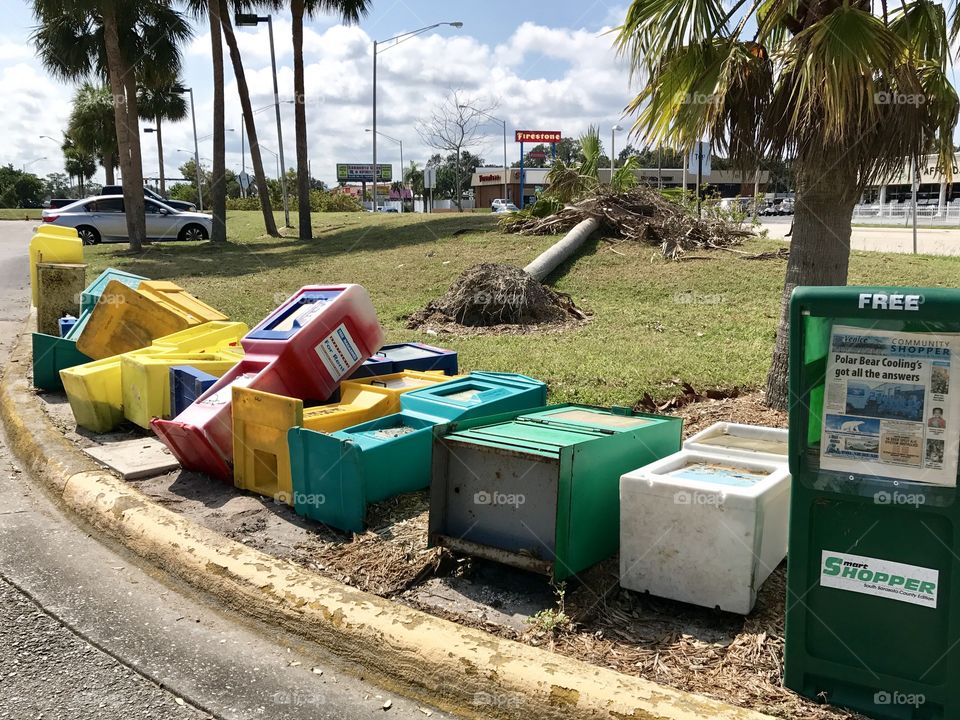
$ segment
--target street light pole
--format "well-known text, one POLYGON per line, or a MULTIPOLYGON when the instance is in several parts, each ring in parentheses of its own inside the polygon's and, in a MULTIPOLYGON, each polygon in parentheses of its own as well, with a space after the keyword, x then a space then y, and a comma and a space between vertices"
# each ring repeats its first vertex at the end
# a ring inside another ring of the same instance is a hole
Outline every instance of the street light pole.
POLYGON ((174 85, 171 89, 178 94, 189 93, 192 119, 194 142, 194 155, 196 170, 196 176, 198 196, 198 207, 201 212, 203 210, 199 148, 198 144, 194 97, 193 90, 181 85, 174 85))
POLYGON ((402 42, 415 36, 444 25, 459 28, 463 26, 463 22, 457 21, 451 22, 441 22, 412 31, 395 36, 384 41, 373 40, 373 78, 372 110, 373 118, 372 122, 373 158, 373 212, 377 211, 377 184, 378 178, 377 155, 377 65, 378 45, 395 41, 399 41, 393 47, 402 42))
POLYGON ((191 111, 193 128, 194 143, 195 147, 194 151, 198 198, 198 209, 203 212, 202 188, 199 152, 198 145, 195 109, 194 97, 192 88, 188 88, 190 96, 191 111))
POLYGON ((465 105, 459 105, 460 109, 469 109, 497 122, 501 123, 503 127, 503 199, 507 200, 507 175, 508 171, 507 164, 507 141, 506 120, 495 117, 484 111, 474 107, 465 105))
POLYGON ((272 15, 267 15, 268 28, 272 67, 273 77, 274 97, 274 101, 278 138, 279 160, 282 172, 280 177, 285 219, 285 226, 290 228, 289 205, 285 179, 286 169, 284 161, 282 131, 278 85, 277 71, 272 23, 272 15))
POLYGON ((279 97, 275 48, 272 24, 272 15, 262 16, 250 13, 235 13, 235 24, 242 27, 255 26, 262 22, 267 22, 271 57, 274 93, 274 103, 278 137, 279 161, 283 170, 280 177, 286 227, 290 227, 289 208, 285 178, 285 166, 283 150, 282 128, 279 104, 279 97))
POLYGON ((615 165, 615 133, 622 130, 622 127, 618 124, 614 124, 611 129, 611 147, 610 170, 611 174, 610 179, 610 184, 612 188, 615 165))

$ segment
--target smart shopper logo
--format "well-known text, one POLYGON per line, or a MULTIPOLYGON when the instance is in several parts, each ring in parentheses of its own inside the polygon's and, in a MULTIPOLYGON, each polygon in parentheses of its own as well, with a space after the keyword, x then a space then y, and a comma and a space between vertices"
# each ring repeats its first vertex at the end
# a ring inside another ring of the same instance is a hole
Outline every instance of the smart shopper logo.
POLYGON ((939 572, 933 569, 851 554, 823 550, 821 559, 820 586, 871 595, 933 608, 937 606, 939 572))

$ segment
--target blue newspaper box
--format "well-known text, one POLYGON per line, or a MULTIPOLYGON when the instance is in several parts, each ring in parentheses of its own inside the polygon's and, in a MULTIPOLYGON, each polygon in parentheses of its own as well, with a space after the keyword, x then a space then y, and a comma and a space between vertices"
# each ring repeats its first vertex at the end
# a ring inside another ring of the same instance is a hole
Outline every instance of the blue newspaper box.
POLYGON ((171 416, 176 417, 214 384, 220 378, 189 366, 172 366, 170 370, 171 416))

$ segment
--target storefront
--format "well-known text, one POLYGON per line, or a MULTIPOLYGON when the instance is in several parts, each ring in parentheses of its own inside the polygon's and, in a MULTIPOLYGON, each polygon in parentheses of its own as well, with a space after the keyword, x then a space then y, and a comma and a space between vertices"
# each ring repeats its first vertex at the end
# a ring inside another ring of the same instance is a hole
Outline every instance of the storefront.
MULTIPOLYGON (((505 170, 501 167, 482 167, 477 169, 473 175, 471 184, 474 192, 475 208, 490 207, 494 199, 504 198, 520 206, 520 168, 509 168, 505 170)), ((524 172, 524 204, 535 202, 537 193, 547 187, 546 177, 550 168, 526 168, 524 172)))
MULTIPOLYGON (((520 168, 515 167, 506 169, 502 167, 480 167, 474 172, 471 183, 477 208, 490 207, 494 199, 504 198, 520 206, 520 168)), ((709 177, 703 178, 703 184, 709 194, 724 197, 752 197, 756 191, 764 194, 770 173, 762 170, 757 177, 732 170, 714 170, 709 177)), ((643 168, 634 172, 640 182, 653 187, 674 188, 686 187, 693 191, 697 178, 678 168, 643 168)), ((534 202, 538 192, 545 190, 548 186, 547 176, 551 168, 524 168, 524 205, 534 202)), ((610 168, 603 168, 598 171, 601 184, 608 184, 610 180, 610 168)))

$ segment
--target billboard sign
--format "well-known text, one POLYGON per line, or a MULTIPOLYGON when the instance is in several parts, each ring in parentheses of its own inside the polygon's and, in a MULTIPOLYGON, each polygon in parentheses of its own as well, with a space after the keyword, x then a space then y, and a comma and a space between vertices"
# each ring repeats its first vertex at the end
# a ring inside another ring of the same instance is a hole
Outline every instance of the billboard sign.
MULTIPOLYGON (((343 163, 338 163, 336 166, 337 182, 373 182, 374 179, 372 163, 351 164, 343 163)), ((378 174, 377 180, 380 182, 388 182, 392 180, 392 164, 377 164, 378 174)))
POLYGON ((561 131, 545 131, 515 130, 515 141, 520 142, 547 143, 551 144, 560 142, 562 138, 561 131))

